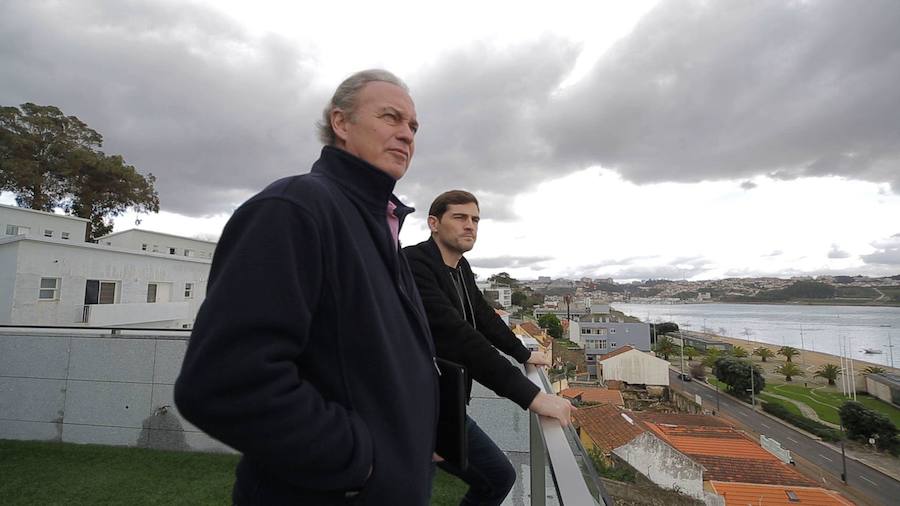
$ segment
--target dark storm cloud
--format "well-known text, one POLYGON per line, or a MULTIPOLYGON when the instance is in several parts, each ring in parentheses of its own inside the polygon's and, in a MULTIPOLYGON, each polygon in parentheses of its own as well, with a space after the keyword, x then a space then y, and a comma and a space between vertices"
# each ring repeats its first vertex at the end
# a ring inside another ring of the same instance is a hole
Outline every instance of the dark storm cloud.
POLYGON ((536 270, 540 270, 538 264, 552 259, 552 257, 543 256, 527 257, 505 256, 497 256, 499 257, 481 258, 470 258, 469 261, 472 267, 484 269, 488 269, 505 268, 509 269, 520 268, 530 268, 536 270))
POLYGON ((663 2, 642 20, 632 33, 608 51, 587 78, 563 92, 555 105, 555 120, 547 122, 545 132, 559 160, 581 164, 600 163, 621 172, 628 179, 639 182, 686 181, 749 177, 770 171, 781 177, 840 175, 855 179, 892 183, 895 192, 900 190, 900 85, 900 2, 889 0, 866 2, 825 1, 793 2, 776 1, 663 2))
POLYGON ((278 37, 251 38, 236 25, 216 12, 188 4, 132 1, 64 2, 12 1, 0 8, 0 105, 17 105, 26 101, 56 105, 68 114, 77 116, 105 136, 104 151, 121 154, 142 173, 155 173, 162 206, 167 211, 195 215, 225 211, 275 178, 303 170, 318 150, 312 125, 326 97, 309 90, 310 57, 278 37))

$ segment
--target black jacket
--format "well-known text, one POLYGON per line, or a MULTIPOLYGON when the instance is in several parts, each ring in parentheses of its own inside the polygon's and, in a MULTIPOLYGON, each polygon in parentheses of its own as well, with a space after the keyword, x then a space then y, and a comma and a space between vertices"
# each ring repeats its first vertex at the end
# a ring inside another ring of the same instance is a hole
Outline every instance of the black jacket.
POLYGON ((416 245, 404 248, 414 275, 427 315, 435 345, 437 356, 461 364, 467 368, 469 379, 467 395, 471 395, 471 380, 476 380, 499 395, 513 401, 526 410, 539 390, 521 371, 498 353, 497 348, 521 363, 526 363, 531 353, 487 303, 475 284, 474 276, 465 258, 460 259, 459 266, 475 320, 474 328, 465 318, 465 312, 448 269, 435 242, 430 239, 416 245))
POLYGON ((392 240, 385 216, 389 197, 398 205, 398 216, 412 212, 393 197, 394 180, 375 167, 339 149, 326 147, 309 174, 280 179, 237 209, 226 226, 213 258, 206 298, 197 317, 180 376, 175 385, 175 402, 184 417, 207 433, 243 453, 233 492, 237 504, 345 504, 345 495, 361 489, 351 504, 423 505, 428 502, 437 410, 437 377, 433 347, 423 309, 406 260, 392 240))

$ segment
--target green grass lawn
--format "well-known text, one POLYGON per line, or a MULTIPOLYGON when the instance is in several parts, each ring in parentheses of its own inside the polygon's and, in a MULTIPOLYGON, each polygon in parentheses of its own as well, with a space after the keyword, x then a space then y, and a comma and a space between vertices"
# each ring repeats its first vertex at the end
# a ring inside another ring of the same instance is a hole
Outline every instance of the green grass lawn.
POLYGON ((757 398, 769 403, 775 404, 779 404, 783 406, 790 412, 798 416, 803 416, 799 408, 794 404, 790 402, 767 395, 768 394, 762 393, 758 394, 757 398))
MULTIPOLYGON (((135 505, 207 504, 212 505, 229 504, 234 470, 238 457, 233 455, 171 452, 147 449, 53 443, 0 440, 0 502, 6 506, 31 505, 35 506, 116 504, 135 505)), ((465 485, 454 477, 439 471, 434 484, 432 505, 455 505, 465 491, 465 485)))
MULTIPOLYGON (((799 385, 777 384, 767 384, 764 391, 768 391, 803 402, 815 410, 821 419, 836 424, 840 424, 840 419, 838 413, 839 408, 848 399, 839 392, 825 389, 813 389, 799 385)), ((893 422, 895 426, 900 427, 900 409, 871 396, 858 394, 858 402, 869 408, 884 414, 893 422)))

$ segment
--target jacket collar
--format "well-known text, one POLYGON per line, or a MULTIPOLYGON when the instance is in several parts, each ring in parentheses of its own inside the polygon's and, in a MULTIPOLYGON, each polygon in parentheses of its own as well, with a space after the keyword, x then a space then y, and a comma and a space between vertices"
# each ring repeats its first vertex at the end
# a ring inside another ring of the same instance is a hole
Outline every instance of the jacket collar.
MULTIPOLYGON (((438 262, 441 266, 450 268, 444 262, 442 255, 438 246, 432 236, 420 244, 424 246, 424 250, 431 256, 434 261, 438 262)), ((468 267, 468 263, 464 256, 461 256, 457 267, 459 268, 468 267)))
POLYGON ((319 160, 314 163, 311 172, 328 178, 349 192, 360 202, 374 212, 384 212, 390 199, 397 207, 394 214, 399 218, 401 226, 407 215, 414 211, 414 208, 404 205, 393 193, 396 183, 394 179, 373 165, 339 148, 331 146, 323 146, 319 160))

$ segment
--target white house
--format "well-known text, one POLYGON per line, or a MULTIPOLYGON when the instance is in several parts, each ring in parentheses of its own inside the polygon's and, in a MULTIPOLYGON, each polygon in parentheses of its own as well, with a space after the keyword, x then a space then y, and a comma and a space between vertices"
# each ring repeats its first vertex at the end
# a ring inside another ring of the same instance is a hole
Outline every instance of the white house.
POLYGON ((669 386, 668 362, 652 355, 635 349, 630 346, 625 346, 615 351, 596 357, 597 376, 605 380, 614 380, 623 381, 630 384, 659 385, 669 386))
POLYGON ((87 220, 37 211, 4 206, 0 211, 1 222, 15 227, 19 233, 24 226, 28 234, 0 235, 0 324, 67 326, 183 328, 191 326, 205 293, 211 259, 202 257, 212 254, 215 243, 144 231, 128 231, 104 237, 96 244, 83 242, 87 220), (176 248, 175 254, 167 250, 156 253, 142 249, 143 240, 149 240, 146 244, 176 248))
POLYGON ((115 248, 186 257, 191 258, 211 259, 216 245, 214 242, 157 232, 138 229, 131 229, 125 231, 113 233, 102 237, 97 240, 98 244, 115 248))
POLYGON ((24 208, 0 204, 0 237, 12 236, 39 237, 74 242, 84 242, 89 221, 84 218, 62 215, 24 208))

